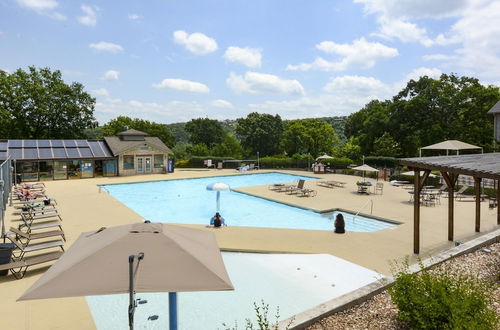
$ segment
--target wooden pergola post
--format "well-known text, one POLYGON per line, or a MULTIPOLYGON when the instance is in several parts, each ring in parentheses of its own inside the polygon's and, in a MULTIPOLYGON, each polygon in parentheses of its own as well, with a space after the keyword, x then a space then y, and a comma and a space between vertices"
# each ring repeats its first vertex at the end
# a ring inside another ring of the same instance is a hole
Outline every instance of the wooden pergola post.
POLYGON ((458 175, 453 174, 442 171, 441 173, 447 185, 448 189, 448 240, 453 242, 454 238, 454 191, 458 175))
POLYGON ((497 201, 496 199, 497 205, 497 225, 500 225, 500 209, 499 205, 500 201, 500 180, 497 180, 497 201))
POLYGON ((476 204, 475 211, 475 230, 476 232, 480 232, 480 219, 481 199, 481 182, 483 180, 479 177, 474 177, 475 187, 475 206, 476 204))
POLYGON ((421 179, 420 176, 420 169, 414 168, 415 181, 414 182, 414 253, 419 255, 420 243, 420 193, 422 189, 424 184, 428 177, 431 171, 426 169, 421 179))

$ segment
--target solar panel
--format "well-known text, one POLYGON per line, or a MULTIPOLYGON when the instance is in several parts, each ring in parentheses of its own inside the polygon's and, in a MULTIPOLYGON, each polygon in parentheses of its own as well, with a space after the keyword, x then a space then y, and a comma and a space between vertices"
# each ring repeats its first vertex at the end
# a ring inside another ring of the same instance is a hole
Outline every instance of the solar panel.
POLYGON ((106 157, 105 153, 102 150, 100 146, 98 141, 90 141, 89 144, 92 152, 95 158, 96 157, 106 157))
POLYGON ((38 153, 36 148, 24 148, 23 151, 23 159, 38 159, 38 153))
POLYGON ((78 151, 78 148, 66 148, 66 150, 68 158, 72 159, 77 158, 81 158, 81 157, 78 151))
POLYGON ((66 148, 67 147, 76 147, 76 144, 74 140, 63 140, 63 142, 66 148))
POLYGON ((61 140, 51 140, 52 147, 63 147, 64 145, 63 146, 63 141, 61 140))
POLYGON ((36 148, 37 146, 36 140, 23 140, 23 146, 26 148, 36 148))
POLYGON ((88 147, 88 143, 87 140, 75 140, 77 146, 80 147, 88 147))
POLYGON ((64 148, 52 148, 53 154, 54 154, 54 158, 57 159, 67 158, 67 156, 64 148))
POLYGON ((53 157, 52 153, 52 149, 50 148, 39 148, 39 158, 42 159, 52 159, 53 157))
POLYGON ((22 150, 23 149, 9 149, 9 153, 13 160, 14 159, 23 159, 22 150))
POLYGON ((0 151, 6 151, 7 149, 8 142, 6 141, 4 142, 0 142, 0 151))
POLYGON ((79 148, 79 150, 83 158, 93 158, 93 155, 90 149, 91 148, 79 148))
POLYGON ((37 140, 38 142, 38 147, 49 147, 51 146, 50 141, 51 140, 37 140))
POLYGON ((22 140, 9 140, 9 147, 14 148, 21 148, 22 146, 22 140))
POLYGON ((0 151, 0 159, 4 160, 5 159, 7 158, 7 151, 0 151))

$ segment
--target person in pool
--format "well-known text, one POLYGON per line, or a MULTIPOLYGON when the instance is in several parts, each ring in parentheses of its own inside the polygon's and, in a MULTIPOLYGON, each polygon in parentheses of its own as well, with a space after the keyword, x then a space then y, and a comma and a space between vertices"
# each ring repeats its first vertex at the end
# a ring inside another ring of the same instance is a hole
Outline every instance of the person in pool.
POLYGON ((345 223, 343 215, 340 212, 338 215, 337 213, 336 219, 334 223, 335 228, 334 232, 337 233, 345 233, 345 223))
POLYGON ((216 212, 215 216, 211 218, 210 225, 216 228, 218 228, 222 226, 226 226, 224 218, 221 216, 219 212, 216 212))

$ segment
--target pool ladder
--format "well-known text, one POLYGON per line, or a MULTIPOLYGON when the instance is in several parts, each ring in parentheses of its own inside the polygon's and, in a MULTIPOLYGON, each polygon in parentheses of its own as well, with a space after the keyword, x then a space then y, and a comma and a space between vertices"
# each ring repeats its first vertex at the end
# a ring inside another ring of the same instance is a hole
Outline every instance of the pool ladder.
POLYGON ((357 216, 358 216, 360 212, 364 209, 366 205, 368 205, 369 202, 371 206, 370 209, 370 215, 372 215, 373 211, 373 200, 370 200, 368 201, 364 204, 363 205, 353 217, 353 222, 355 221, 356 217, 357 216))

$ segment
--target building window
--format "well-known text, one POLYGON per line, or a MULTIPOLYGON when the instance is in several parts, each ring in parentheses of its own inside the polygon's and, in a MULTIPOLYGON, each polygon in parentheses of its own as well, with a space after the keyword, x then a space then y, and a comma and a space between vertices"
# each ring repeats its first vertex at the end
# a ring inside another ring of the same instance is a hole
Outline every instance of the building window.
POLYGON ((134 169, 134 156, 123 156, 123 168, 126 169, 134 169))
POLYGON ((163 155, 154 155, 154 167, 156 168, 160 168, 164 166, 163 161, 163 155))

